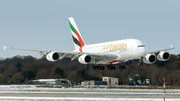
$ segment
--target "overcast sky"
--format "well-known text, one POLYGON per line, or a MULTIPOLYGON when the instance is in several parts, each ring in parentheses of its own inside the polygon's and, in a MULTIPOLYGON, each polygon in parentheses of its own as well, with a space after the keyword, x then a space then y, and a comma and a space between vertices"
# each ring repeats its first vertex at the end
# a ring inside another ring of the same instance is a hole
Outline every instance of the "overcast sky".
POLYGON ((0 0, 0 44, 2 47, 0 50, 0 57, 6 58, 11 57, 18 55, 31 55, 35 57, 39 57, 39 54, 35 52, 31 52, 12 50, 9 49, 5 51, 3 51, 3 45, 22 48, 53 50, 66 51, 72 51, 74 48, 74 46, 68 21, 68 17, 74 17, 75 21, 82 36, 86 44, 91 44, 124 39, 133 38, 141 40, 146 46, 148 50, 152 50, 156 49, 167 48, 171 45, 175 46, 177 48, 168 52, 175 54, 179 54, 180 52, 179 44, 180 44, 180 0, 0 0))

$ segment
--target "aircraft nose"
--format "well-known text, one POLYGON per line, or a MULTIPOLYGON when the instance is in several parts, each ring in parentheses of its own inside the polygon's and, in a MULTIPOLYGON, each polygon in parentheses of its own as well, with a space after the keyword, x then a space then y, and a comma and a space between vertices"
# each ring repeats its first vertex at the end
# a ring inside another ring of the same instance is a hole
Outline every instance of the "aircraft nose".
POLYGON ((144 48, 143 47, 141 51, 143 55, 146 55, 147 51, 145 47, 144 48))
POLYGON ((137 51, 139 55, 139 56, 144 57, 145 56, 147 52, 145 47, 140 47, 142 48, 138 48, 137 51))

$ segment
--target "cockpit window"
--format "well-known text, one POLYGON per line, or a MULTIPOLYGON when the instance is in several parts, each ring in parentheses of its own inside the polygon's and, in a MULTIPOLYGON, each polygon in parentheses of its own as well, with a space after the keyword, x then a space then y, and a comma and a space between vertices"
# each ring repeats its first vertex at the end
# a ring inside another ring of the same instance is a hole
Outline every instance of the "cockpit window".
POLYGON ((138 45, 138 47, 145 47, 145 45, 138 45))

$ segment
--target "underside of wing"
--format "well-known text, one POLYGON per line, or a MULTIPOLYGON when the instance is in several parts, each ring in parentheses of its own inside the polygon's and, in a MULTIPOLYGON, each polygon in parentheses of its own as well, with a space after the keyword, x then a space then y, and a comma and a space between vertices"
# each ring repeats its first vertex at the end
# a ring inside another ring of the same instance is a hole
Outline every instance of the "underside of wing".
POLYGON ((59 60, 60 60, 66 57, 66 58, 70 58, 71 60, 72 61, 76 59, 78 59, 79 62, 83 64, 88 64, 88 63, 92 64, 90 63, 94 64, 98 63, 100 61, 106 61, 108 62, 114 60, 118 57, 116 54, 109 54, 97 53, 81 52, 69 52, 59 51, 45 50, 29 49, 23 48, 7 47, 4 45, 4 51, 7 48, 11 49, 18 50, 30 51, 39 52, 40 55, 45 55, 47 59, 48 60, 52 62, 59 60))
POLYGON ((94 64, 95 64, 99 61, 110 61, 116 59, 118 56, 114 54, 109 54, 95 53, 78 52, 57 52, 59 55, 59 59, 63 59, 64 57, 71 58, 71 60, 78 59, 79 62, 83 64, 89 64, 87 63, 94 64))

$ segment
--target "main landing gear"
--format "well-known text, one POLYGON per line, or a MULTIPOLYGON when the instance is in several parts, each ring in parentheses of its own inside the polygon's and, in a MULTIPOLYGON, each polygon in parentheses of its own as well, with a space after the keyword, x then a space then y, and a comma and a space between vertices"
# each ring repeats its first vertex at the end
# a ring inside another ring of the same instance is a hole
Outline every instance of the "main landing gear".
MULTIPOLYGON (((100 65, 93 65, 92 68, 94 70, 104 70, 106 68, 104 66, 100 65)), ((116 67, 114 65, 110 64, 111 65, 107 65, 107 69, 110 70, 116 70, 116 67)), ((120 65, 119 66, 120 71, 121 70, 125 70, 126 68, 126 66, 122 65, 124 66, 120 65)))
POLYGON ((127 66, 123 66, 119 65, 119 69, 122 70, 124 69, 125 71, 126 67, 127 66))
POLYGON ((116 67, 112 65, 107 65, 107 69, 110 70, 116 70, 116 67))
POLYGON ((97 70, 104 70, 104 66, 98 65, 94 65, 93 64, 92 69, 97 70))
MULTIPOLYGON (((116 70, 116 67, 111 64, 112 65, 107 65, 107 69, 110 70, 116 70)), ((123 65, 119 65, 119 69, 121 70, 125 70, 126 68, 127 67, 123 65)))

